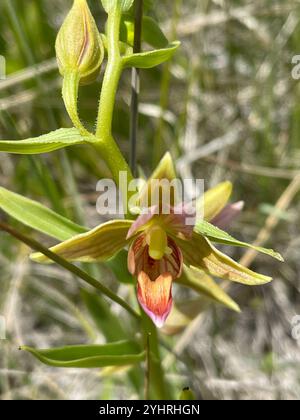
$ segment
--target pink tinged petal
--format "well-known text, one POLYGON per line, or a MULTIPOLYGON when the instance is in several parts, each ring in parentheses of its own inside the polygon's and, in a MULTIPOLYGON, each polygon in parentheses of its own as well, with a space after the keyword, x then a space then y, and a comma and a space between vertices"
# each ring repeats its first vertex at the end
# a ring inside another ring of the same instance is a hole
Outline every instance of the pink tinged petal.
POLYGON ((155 281, 161 274, 168 273, 172 276, 172 279, 176 279, 181 276, 183 267, 183 258, 181 250, 171 238, 168 238, 168 248, 170 249, 170 253, 166 254, 161 260, 154 260, 149 255, 149 248, 145 240, 146 236, 142 234, 134 241, 129 250, 128 255, 128 269, 131 274, 138 276, 141 271, 147 274, 151 281, 155 281))
POLYGON ((193 204, 186 204, 182 203, 174 207, 170 207, 169 214, 165 215, 161 215, 160 217, 166 229, 172 234, 176 236, 180 236, 188 240, 191 239, 196 219, 196 212, 192 205, 193 204))
POLYGON ((245 203, 242 201, 239 202, 227 205, 218 215, 211 220, 211 223, 220 228, 220 229, 224 229, 229 226, 230 226, 233 221, 239 216, 243 209, 245 203))
POLYGON ((180 235, 186 239, 190 239, 192 236, 196 215, 196 211, 192 206, 192 204, 187 204, 181 203, 175 207, 169 206, 163 209, 165 214, 162 214, 160 209, 158 205, 152 207, 148 209, 144 209, 148 212, 145 214, 141 214, 137 219, 132 225, 128 232, 127 239, 131 238, 140 231, 146 228, 147 224, 156 217, 165 229, 172 234, 176 236, 180 235))
POLYGON ((146 273, 142 271, 138 277, 138 292, 137 292, 139 303, 147 315, 151 318, 155 325, 159 328, 163 327, 172 309, 172 275, 169 273, 165 273, 161 275, 153 282, 146 273))
POLYGON ((129 230, 127 235, 127 239, 131 238, 140 231, 141 231, 143 227, 147 227, 146 226, 155 216, 159 214, 159 211, 158 206, 154 206, 145 210, 147 210, 147 213, 140 215, 132 225, 129 230))

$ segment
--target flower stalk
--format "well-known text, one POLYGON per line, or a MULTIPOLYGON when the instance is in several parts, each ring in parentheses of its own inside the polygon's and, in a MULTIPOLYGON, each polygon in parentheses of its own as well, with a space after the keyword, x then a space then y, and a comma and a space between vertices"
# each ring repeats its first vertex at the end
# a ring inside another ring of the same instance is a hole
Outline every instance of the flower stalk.
MULTIPOLYGON (((98 111, 96 135, 97 142, 93 145, 100 153, 110 168, 114 180, 119 186, 119 176, 120 172, 127 172, 128 183, 133 179, 133 175, 116 142, 112 134, 112 123, 116 97, 118 86, 123 69, 122 60, 119 42, 120 34, 120 27, 122 12, 120 7, 117 3, 108 13, 107 28, 107 42, 108 60, 101 91, 98 111)), ((128 203, 123 203, 125 209, 128 203)))
POLYGON ((80 80, 80 74, 76 71, 70 71, 64 76, 62 90, 62 94, 65 106, 73 124, 79 131, 82 136, 92 136, 88 131, 83 125, 79 117, 77 104, 78 100, 78 95, 80 80))

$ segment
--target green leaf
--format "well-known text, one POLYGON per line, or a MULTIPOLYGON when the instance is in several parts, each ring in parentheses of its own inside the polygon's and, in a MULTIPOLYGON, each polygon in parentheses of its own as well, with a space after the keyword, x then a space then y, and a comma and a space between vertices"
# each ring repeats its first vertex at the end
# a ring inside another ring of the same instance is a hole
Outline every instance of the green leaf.
POLYGON ((141 350, 137 343, 132 341, 122 341, 104 345, 90 345, 70 346, 59 348, 40 350, 24 346, 19 349, 27 351, 43 363, 50 366, 68 368, 98 368, 112 366, 122 366, 131 365, 143 361, 145 357, 145 353, 141 351, 141 350))
POLYGON ((127 12, 132 6, 134 2, 134 0, 101 0, 104 10, 108 13, 118 4, 123 12, 127 12))
POLYGON ((206 221, 202 220, 197 222, 195 227, 195 231, 200 234, 204 236, 213 242, 226 245, 249 248, 261 253, 266 254, 282 262, 284 261, 283 257, 277 252, 273 250, 255 246, 241 241, 237 240, 230 235, 224 231, 206 221))
POLYGON ((161 49, 152 51, 150 51, 123 57, 123 63, 124 67, 133 67, 147 69, 152 68, 161 64, 169 60, 174 54, 180 45, 180 41, 176 41, 171 44, 166 48, 161 49))
POLYGON ((199 293, 205 297, 227 307, 228 308, 236 312, 240 312, 240 308, 212 278, 208 275, 202 271, 194 267, 189 268, 185 267, 182 277, 179 279, 178 283, 182 285, 190 288, 199 293))
POLYGON ((109 305, 95 293, 82 289, 81 291, 81 295, 86 306, 95 324, 99 330, 105 337, 107 341, 111 341, 118 340, 126 338, 126 334, 121 325, 121 319, 119 319, 113 314, 109 305))
POLYGON ((38 137, 24 140, 13 140, 15 141, 7 140, 0 140, 0 152, 6 152, 16 154, 38 154, 51 152, 62 148, 76 145, 80 145, 88 143, 93 141, 91 137, 82 137, 77 129, 74 128, 66 129, 63 128, 52 132, 38 137))
MULTIPOLYGON (((153 47, 159 49, 168 47, 169 42, 156 21, 152 18, 148 16, 143 16, 142 35, 142 41, 153 47)), ((122 20, 121 27, 121 40, 132 47, 134 44, 134 29, 135 31, 134 17, 129 15, 125 15, 122 20)))
POLYGON ((0 208, 9 215, 25 225, 54 238, 60 240, 65 240, 82 233, 86 232, 86 229, 61 216, 48 208, 34 201, 12 192, 4 188, 0 187, 0 208))
POLYGON ((143 40, 147 43, 153 47, 158 49, 165 48, 167 47, 169 42, 168 40, 161 29, 158 23, 152 18, 148 16, 144 16, 143 21, 143 40))

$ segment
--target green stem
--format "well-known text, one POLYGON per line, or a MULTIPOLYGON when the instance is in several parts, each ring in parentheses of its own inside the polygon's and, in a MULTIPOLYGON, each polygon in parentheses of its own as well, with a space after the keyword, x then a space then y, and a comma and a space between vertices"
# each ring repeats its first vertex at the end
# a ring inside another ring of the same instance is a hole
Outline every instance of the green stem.
POLYGON ((28 237, 17 231, 8 225, 4 223, 0 222, 0 229, 8 233, 12 236, 24 243, 36 251, 41 253, 46 256, 52 261, 56 263, 67 270, 80 278, 90 285, 95 288, 115 302, 122 306, 125 310, 136 318, 140 320, 140 315, 126 302, 117 295, 110 290, 95 279, 86 273, 76 266, 72 264, 67 261, 43 246, 38 242, 33 239, 28 237))
POLYGON ((115 101, 118 86, 122 71, 122 60, 120 52, 119 43, 120 32, 121 12, 120 8, 117 6, 108 14, 107 29, 107 37, 108 59, 107 67, 105 73, 102 88, 98 113, 96 137, 104 142, 108 142, 112 141, 112 124, 115 101))
POLYGON ((160 353, 158 337, 158 332, 156 328, 150 318, 142 310, 142 324, 144 336, 145 346, 147 350, 147 384, 146 389, 147 397, 151 400, 166 400, 171 399, 170 389, 165 380, 164 372, 162 367, 160 353))
MULTIPOLYGON (((132 173, 117 144, 112 135, 112 125, 115 102, 118 86, 123 68, 119 42, 121 17, 122 13, 119 4, 109 12, 107 24, 107 38, 108 60, 103 82, 100 99, 97 122, 96 136, 98 140, 93 146, 98 150, 112 172, 113 178, 117 185, 120 186, 120 172, 126 172, 128 183, 133 179, 132 173)), ((134 193, 128 193, 127 185, 121 188, 125 204, 127 207, 127 193, 130 195, 134 193)))
POLYGON ((74 126, 78 129, 82 136, 91 136, 92 134, 87 131, 83 125, 78 114, 78 108, 77 104, 78 100, 78 95, 80 79, 80 75, 77 71, 73 71, 66 74, 63 79, 62 94, 66 109, 72 121, 74 126))

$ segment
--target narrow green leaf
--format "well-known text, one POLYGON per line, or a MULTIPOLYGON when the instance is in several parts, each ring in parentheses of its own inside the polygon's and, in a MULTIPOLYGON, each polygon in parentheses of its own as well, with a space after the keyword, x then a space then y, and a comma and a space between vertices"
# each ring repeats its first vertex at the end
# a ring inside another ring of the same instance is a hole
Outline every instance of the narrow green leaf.
POLYGON ((230 309, 236 312, 240 312, 240 308, 222 288, 208 275, 204 272, 194 267, 189 268, 185 267, 182 277, 179 279, 178 283, 182 285, 190 288, 199 293, 205 297, 215 302, 225 306, 230 309))
POLYGON ((124 67, 133 67, 146 69, 155 67, 169 60, 174 54, 180 45, 180 42, 176 41, 171 44, 166 48, 161 49, 132 55, 123 57, 123 63, 124 67))
POLYGON ((92 345, 70 346, 59 348, 40 350, 24 346, 19 349, 27 351, 43 363, 50 366, 68 368, 98 368, 112 366, 123 366, 135 364, 144 360, 145 356, 136 342, 130 341, 122 341, 104 345, 92 345))
POLYGON ((76 145, 80 145, 88 143, 93 141, 92 137, 82 137, 77 129, 74 128, 66 129, 63 128, 52 132, 38 137, 24 140, 0 140, 0 152, 6 152, 16 154, 38 154, 51 152, 62 148, 76 145))
MULTIPOLYGON (((162 49, 167 47, 169 43, 168 39, 166 37, 156 21, 152 18, 148 16, 143 16, 142 35, 142 41, 145 42, 152 47, 158 49, 162 49)), ((134 21, 134 17, 128 15, 124 15, 121 24, 121 41, 133 47, 134 43, 134 30, 135 26, 134 21)))
POLYGON ((255 246, 241 241, 237 240, 230 235, 224 231, 206 221, 202 220, 203 221, 198 221, 195 227, 195 231, 200 234, 201 234, 213 242, 221 244, 234 246, 239 247, 243 247, 253 249, 261 253, 266 254, 282 262, 284 261, 283 257, 277 252, 273 250, 255 246))
POLYGON ((0 187, 0 208, 9 215, 25 225, 54 238, 60 240, 66 240, 76 235, 86 232, 86 228, 82 227, 63 217, 39 203, 12 192, 4 188, 0 187))
POLYGON ((143 21, 143 39, 145 42, 153 47, 158 49, 165 48, 168 46, 168 40, 161 29, 159 25, 154 19, 149 16, 144 16, 143 21))

